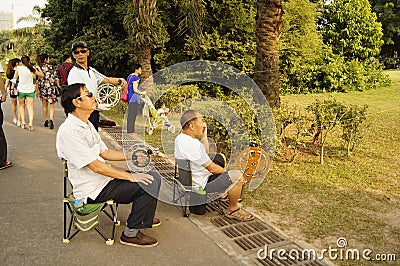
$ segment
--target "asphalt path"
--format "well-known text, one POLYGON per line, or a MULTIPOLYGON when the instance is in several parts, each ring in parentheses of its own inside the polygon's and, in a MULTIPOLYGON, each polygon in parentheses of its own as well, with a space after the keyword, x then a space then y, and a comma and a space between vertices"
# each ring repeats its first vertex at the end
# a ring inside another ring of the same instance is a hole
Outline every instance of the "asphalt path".
MULTIPOLYGON (((9 99, 1 105, 5 116, 3 126, 8 144, 8 160, 12 161, 14 166, 0 171, 0 223, 3 227, 0 231, 0 265, 206 265, 239 265, 238 261, 224 251, 194 223, 189 219, 182 217, 177 207, 160 202, 157 209, 156 216, 162 220, 161 226, 151 229, 145 229, 146 233, 159 239, 159 246, 152 248, 140 248, 125 246, 118 242, 130 209, 130 205, 121 205, 117 211, 122 225, 116 229, 116 240, 114 246, 107 246, 104 241, 94 230, 80 233, 68 244, 62 243, 63 233, 63 166, 56 153, 55 142, 57 130, 65 117, 60 105, 56 104, 55 126, 53 130, 44 127, 40 101, 35 98, 35 110, 34 131, 29 131, 18 127, 12 123, 11 103, 9 99)), ((118 163, 117 167, 126 168, 125 163, 118 163)))

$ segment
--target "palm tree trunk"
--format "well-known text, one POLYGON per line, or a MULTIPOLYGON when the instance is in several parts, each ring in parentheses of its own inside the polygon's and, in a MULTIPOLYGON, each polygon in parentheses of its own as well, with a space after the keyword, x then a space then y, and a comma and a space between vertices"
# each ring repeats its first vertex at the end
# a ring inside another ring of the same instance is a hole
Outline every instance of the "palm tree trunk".
POLYGON ((257 47, 256 62, 254 72, 254 80, 257 84, 269 102, 271 108, 280 108, 280 93, 279 70, 279 40, 281 33, 283 24, 282 21, 282 7, 281 0, 258 0, 257 3, 256 30, 256 43, 257 47))
POLYGON ((147 44, 143 44, 138 47, 138 63, 142 65, 142 69, 141 80, 144 81, 149 78, 152 74, 151 61, 151 52, 153 45, 150 43, 145 43, 147 44))

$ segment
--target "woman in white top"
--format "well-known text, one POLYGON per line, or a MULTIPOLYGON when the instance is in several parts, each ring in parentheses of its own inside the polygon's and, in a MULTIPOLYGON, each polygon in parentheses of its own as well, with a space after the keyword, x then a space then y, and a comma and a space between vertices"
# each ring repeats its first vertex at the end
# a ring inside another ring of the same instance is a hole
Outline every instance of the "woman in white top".
MULTIPOLYGON (((33 108, 35 95, 35 86, 33 82, 33 74, 35 74, 39 77, 44 77, 44 74, 38 66, 35 70, 30 63, 30 58, 26 55, 21 57, 21 63, 17 68, 15 72, 14 78, 15 80, 19 78, 18 89, 18 95, 19 109, 21 117, 21 128, 25 128, 25 98, 27 105, 29 120, 28 128, 31 132, 33 129, 33 122, 34 112, 33 108)), ((13 84, 12 87, 13 88, 15 84, 13 84)))

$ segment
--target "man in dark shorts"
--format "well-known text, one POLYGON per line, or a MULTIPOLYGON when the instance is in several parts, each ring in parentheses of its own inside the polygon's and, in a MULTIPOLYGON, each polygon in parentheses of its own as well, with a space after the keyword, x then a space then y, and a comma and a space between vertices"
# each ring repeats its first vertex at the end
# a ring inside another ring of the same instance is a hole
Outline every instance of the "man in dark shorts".
POLYGON ((242 171, 237 170, 227 171, 225 168, 225 157, 218 153, 212 161, 208 155, 209 147, 207 136, 207 127, 203 120, 202 114, 194 110, 186 110, 179 121, 182 127, 182 132, 176 137, 175 142, 174 155, 176 159, 183 159, 191 161, 192 179, 194 190, 204 190, 208 193, 219 192, 223 193, 227 192, 229 201, 229 207, 224 211, 227 217, 243 221, 251 220, 255 217, 241 209, 238 205, 238 200, 241 194, 243 183, 242 171))

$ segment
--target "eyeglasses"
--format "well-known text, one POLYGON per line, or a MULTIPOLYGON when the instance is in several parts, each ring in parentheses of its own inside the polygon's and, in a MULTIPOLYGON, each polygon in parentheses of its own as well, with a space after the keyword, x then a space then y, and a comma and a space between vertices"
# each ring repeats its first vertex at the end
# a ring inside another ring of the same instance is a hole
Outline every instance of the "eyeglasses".
POLYGON ((84 49, 80 50, 76 50, 72 52, 76 55, 80 54, 78 53, 85 54, 88 50, 87 49, 84 49))
POLYGON ((91 98, 92 96, 93 98, 93 93, 91 92, 86 93, 88 94, 82 95, 76 98, 77 99, 81 99, 83 97, 87 96, 91 98))

